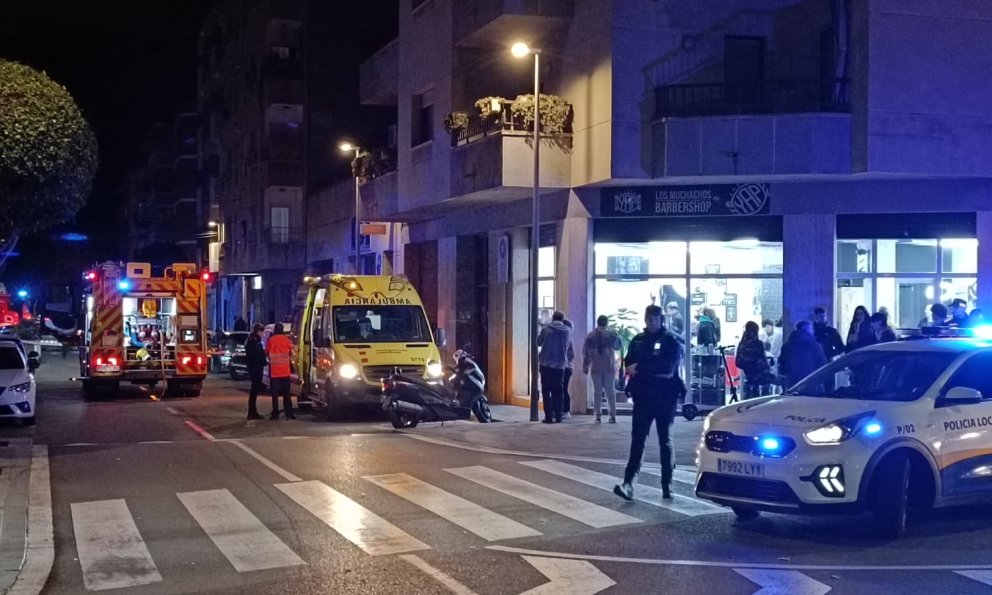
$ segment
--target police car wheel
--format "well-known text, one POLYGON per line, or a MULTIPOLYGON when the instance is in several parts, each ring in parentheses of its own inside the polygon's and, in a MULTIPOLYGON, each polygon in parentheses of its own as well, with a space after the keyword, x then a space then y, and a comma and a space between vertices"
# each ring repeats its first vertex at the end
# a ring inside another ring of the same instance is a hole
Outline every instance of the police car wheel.
POLYGON ((688 404, 682 406, 682 414, 684 418, 688 421, 692 421, 698 414, 698 408, 694 405, 688 404))
POLYGON ((878 532, 882 537, 891 539, 899 537, 905 531, 907 514, 910 470, 910 462, 905 456, 895 455, 885 461, 878 470, 872 482, 872 490, 869 495, 872 503, 872 512, 878 532))
POLYGON ((760 516, 760 511, 744 508, 736 507, 732 507, 732 510, 736 517, 738 521, 748 521, 756 519, 760 516))

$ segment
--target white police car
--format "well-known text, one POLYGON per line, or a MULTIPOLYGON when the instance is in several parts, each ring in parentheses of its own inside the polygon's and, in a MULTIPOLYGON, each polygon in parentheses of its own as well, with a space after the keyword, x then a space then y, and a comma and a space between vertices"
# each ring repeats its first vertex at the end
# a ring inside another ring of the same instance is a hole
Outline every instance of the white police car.
POLYGON ((36 352, 27 353, 20 341, 3 339, 0 343, 0 418, 17 418, 22 420, 25 425, 34 425, 35 421, 36 393, 36 387, 34 378, 31 372, 37 367, 38 361, 36 352))
POLYGON ((925 338, 873 346, 847 354, 818 370, 782 395, 754 399, 717 408, 706 420, 698 453, 697 496, 731 507, 742 521, 755 517, 762 511, 804 514, 872 512, 882 535, 894 538, 904 531, 907 511, 992 499, 992 342, 978 339, 948 338, 925 338))

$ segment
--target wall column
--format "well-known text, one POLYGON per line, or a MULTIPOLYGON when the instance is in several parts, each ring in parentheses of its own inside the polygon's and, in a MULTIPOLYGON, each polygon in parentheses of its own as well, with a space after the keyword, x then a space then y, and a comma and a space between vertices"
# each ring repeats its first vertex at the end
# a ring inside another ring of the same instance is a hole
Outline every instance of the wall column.
POLYGON ((457 285, 457 236, 438 239, 437 268, 437 325, 446 330, 446 346, 441 349, 442 364, 447 366, 451 356, 459 347, 456 332, 457 310, 457 303, 454 289, 457 285))
POLYGON ((832 214, 798 214, 783 216, 783 264, 783 333, 786 339, 797 321, 811 319, 814 308, 821 306, 828 310, 831 321, 835 318, 834 306, 836 287, 836 246, 836 216, 832 214))
POLYGON ((592 323, 591 298, 592 280, 590 259, 591 249, 591 220, 587 217, 574 217, 564 219, 559 225, 559 237, 556 262, 556 308, 562 311, 573 324, 572 339, 576 355, 573 374, 569 389, 572 413, 585 413, 587 409, 588 379, 582 372, 582 345, 592 323))
POLYGON ((976 214, 976 236, 979 240, 978 249, 978 262, 977 281, 978 292, 977 307, 985 311, 987 321, 992 313, 992 212, 986 211, 981 211, 976 214))
POLYGON ((529 332, 529 292, 528 287, 530 255, 529 248, 530 227, 521 227, 512 230, 510 244, 510 261, 509 284, 507 291, 507 311, 506 332, 509 340, 505 346, 507 350, 503 357, 507 367, 503 373, 507 383, 506 394, 507 402, 512 402, 513 397, 523 397, 513 403, 530 407, 529 358, 531 342, 536 340, 536 335, 532 337, 529 332))

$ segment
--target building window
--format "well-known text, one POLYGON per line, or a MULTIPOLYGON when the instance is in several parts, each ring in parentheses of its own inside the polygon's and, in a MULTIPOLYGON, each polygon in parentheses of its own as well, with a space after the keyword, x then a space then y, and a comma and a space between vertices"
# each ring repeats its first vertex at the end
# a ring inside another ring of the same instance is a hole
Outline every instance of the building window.
POLYGON ((538 319, 541 324, 551 323, 552 316, 556 308, 555 299, 555 282, 556 260, 555 246, 539 247, 538 254, 538 319))
POLYGON ((938 301, 947 305, 955 299, 965 299, 969 311, 975 307, 977 299, 977 254, 978 240, 973 238, 918 239, 845 239, 837 241, 837 324, 842 333, 847 332, 857 306, 864 306, 872 312, 884 309, 888 312, 890 324, 898 328, 916 328, 929 321, 929 307, 938 301))
POLYGON ((271 207, 270 239, 271 243, 280 244, 285 244, 289 242, 289 207, 271 207))
POLYGON ((281 46, 273 46, 271 49, 273 55, 279 59, 284 60, 289 60, 291 53, 289 47, 281 46))
POLYGON ((425 95, 414 95, 412 101, 412 105, 411 122, 412 126, 411 135, 411 146, 417 146, 433 139, 434 117, 434 107, 433 103, 425 104, 425 95))

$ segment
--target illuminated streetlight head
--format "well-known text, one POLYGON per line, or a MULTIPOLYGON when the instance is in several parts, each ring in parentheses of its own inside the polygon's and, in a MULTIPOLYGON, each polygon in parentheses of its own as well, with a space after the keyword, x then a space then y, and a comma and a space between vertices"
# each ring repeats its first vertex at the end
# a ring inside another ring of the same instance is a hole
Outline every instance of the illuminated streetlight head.
POLYGON ((512 55, 517 58, 521 58, 525 57, 531 53, 531 50, 528 45, 524 42, 517 42, 512 45, 510 50, 512 55))
POLYGON ((347 153, 356 151, 360 148, 349 142, 343 142, 339 144, 339 149, 343 152, 347 153))
POLYGON ((218 226, 218 222, 214 221, 209 221, 208 224, 209 227, 216 227, 218 226))

